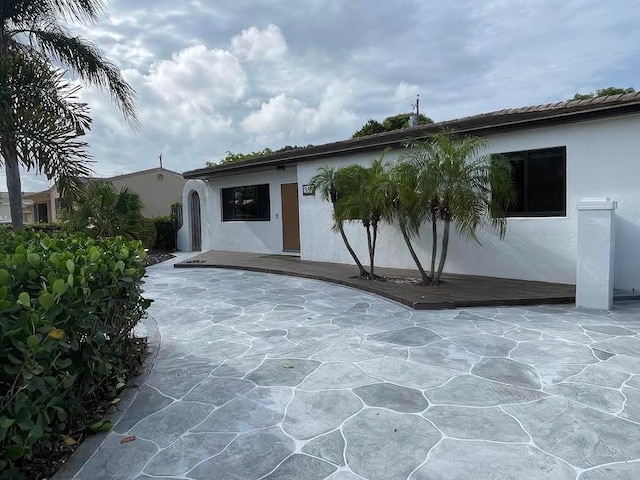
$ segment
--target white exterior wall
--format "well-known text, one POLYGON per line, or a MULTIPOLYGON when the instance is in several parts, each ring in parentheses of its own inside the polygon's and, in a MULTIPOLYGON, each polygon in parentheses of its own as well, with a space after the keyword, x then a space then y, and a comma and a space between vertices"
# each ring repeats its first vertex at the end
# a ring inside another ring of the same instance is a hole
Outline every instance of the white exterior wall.
POLYGON ((215 177, 206 182, 190 180, 183 189, 183 226, 179 233, 179 251, 189 251, 191 247, 189 237, 190 227, 189 223, 188 196, 194 186, 199 185, 205 190, 204 195, 200 191, 202 222, 202 250, 223 250, 275 254, 283 254, 281 184, 297 182, 296 167, 288 165, 284 171, 272 170, 257 173, 243 174, 224 177, 215 177), (254 185, 270 184, 270 221, 222 221, 221 189, 225 188, 254 185))
MULTIPOLYGON (((493 153, 566 146, 567 162, 567 217, 509 218, 507 235, 503 241, 493 231, 483 231, 479 236, 482 246, 452 235, 446 268, 448 272, 575 284, 576 274, 577 203, 584 197, 608 197, 618 202, 615 226, 615 288, 640 290, 640 179, 640 115, 629 116, 497 135, 487 137, 493 153)), ((301 257, 306 260, 353 263, 339 235, 331 231, 331 206, 319 198, 300 195, 301 257)), ((403 268, 416 268, 401 237, 393 226, 382 225, 376 257, 376 265, 403 268)), ((298 165, 299 185, 307 184, 320 166, 359 163, 366 165, 375 157, 374 153, 302 163, 298 165)), ((368 258, 364 229, 358 225, 350 225, 346 231, 362 261, 366 263, 368 258)), ((430 234, 426 225, 418 251, 425 264, 429 264, 430 234)), ((398 158, 399 151, 392 151, 384 158, 390 161, 398 158)))

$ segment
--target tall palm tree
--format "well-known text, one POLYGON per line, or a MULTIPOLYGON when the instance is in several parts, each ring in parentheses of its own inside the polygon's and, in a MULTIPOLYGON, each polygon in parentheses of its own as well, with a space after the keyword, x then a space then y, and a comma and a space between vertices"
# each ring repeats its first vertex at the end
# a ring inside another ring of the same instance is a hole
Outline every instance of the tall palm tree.
MULTIPOLYGON (((106 58, 102 52, 92 42, 70 33, 65 24, 65 20, 74 20, 81 23, 90 24, 97 22, 104 12, 104 4, 102 0, 1 0, 0 5, 0 60, 7 62, 20 58, 32 60, 36 62, 45 61, 57 64, 79 76, 86 83, 107 90, 126 118, 132 126, 138 126, 135 111, 135 92, 124 80, 118 68, 106 58)), ((18 153, 18 142, 15 137, 5 134, 1 140, 0 151, 6 171, 13 226, 17 228, 22 227, 22 214, 21 191, 19 168, 21 162, 18 153)), ((14 106, 10 103, 0 105, 0 117, 5 114, 14 106)), ((24 86, 32 91, 43 86, 33 82, 24 86)), ((22 164, 29 170, 29 164, 22 164)))
MULTIPOLYGON (((505 236, 507 224, 505 211, 514 199, 510 163, 502 157, 491 156, 487 153, 488 143, 483 139, 476 137, 457 137, 447 132, 434 135, 429 141, 412 145, 406 157, 417 170, 418 192, 426 199, 431 199, 427 204, 433 217, 444 223, 438 266, 433 276, 433 283, 439 284, 447 258, 451 224, 453 223, 459 235, 479 243, 477 231, 485 222, 498 231, 500 238, 505 236)), ((433 240, 433 263, 437 252, 437 230, 433 229, 433 240)))
POLYGON ((320 193, 322 200, 332 203, 333 230, 339 232, 346 247, 359 269, 359 278, 366 278, 368 274, 352 247, 344 231, 344 220, 337 214, 337 205, 338 201, 341 196, 340 187, 341 182, 340 177, 342 175, 341 170, 328 166, 324 166, 319 168, 317 172, 311 180, 310 183, 316 191, 320 193))
POLYGON ((78 101, 76 96, 79 86, 73 86, 65 79, 61 71, 55 69, 38 57, 27 57, 17 54, 0 57, 0 165, 6 165, 12 219, 14 227, 20 227, 22 217, 20 172, 12 166, 20 165, 43 174, 57 182, 61 196, 72 197, 78 190, 79 184, 77 180, 79 176, 88 176, 91 172, 88 163, 90 158, 86 152, 87 143, 80 139, 90 127, 91 122, 86 104, 78 101), (12 198, 16 193, 18 198, 12 198))
POLYGON ((369 277, 375 280, 375 256, 379 229, 388 201, 381 186, 386 182, 386 167, 382 156, 372 161, 369 167, 363 167, 359 165, 351 165, 343 168, 339 177, 340 182, 344 185, 343 189, 345 193, 338 201, 336 210, 339 218, 345 221, 356 221, 361 222, 366 232, 370 266, 369 277))

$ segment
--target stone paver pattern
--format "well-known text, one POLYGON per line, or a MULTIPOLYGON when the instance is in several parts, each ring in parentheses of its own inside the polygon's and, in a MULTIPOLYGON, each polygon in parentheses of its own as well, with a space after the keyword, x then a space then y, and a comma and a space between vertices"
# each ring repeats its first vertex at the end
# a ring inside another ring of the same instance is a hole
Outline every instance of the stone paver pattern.
POLYGON ((567 306, 426 311, 414 311, 369 294, 318 281, 242 271, 207 269, 180 270, 167 263, 150 268, 146 294, 155 300, 149 312, 157 321, 162 339, 157 361, 131 408, 74 478, 90 480, 144 479, 243 480, 278 479, 307 480, 468 480, 549 479, 553 480, 640 479, 640 303, 620 303, 610 312, 589 312, 567 306), (121 444, 120 439, 133 434, 137 440, 121 444))

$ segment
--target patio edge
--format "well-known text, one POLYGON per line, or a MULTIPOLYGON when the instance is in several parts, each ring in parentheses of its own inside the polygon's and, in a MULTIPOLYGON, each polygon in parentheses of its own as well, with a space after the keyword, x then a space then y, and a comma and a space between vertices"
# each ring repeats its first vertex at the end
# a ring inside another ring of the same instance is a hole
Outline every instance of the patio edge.
POLYGON ((390 293, 356 283, 319 275, 312 275, 303 273, 277 269, 237 265, 221 264, 185 263, 174 263, 174 268, 188 269, 193 268, 215 268, 248 271, 311 279, 348 287, 383 297, 406 306, 415 310, 437 310, 487 306, 491 307, 504 306, 534 305, 565 304, 575 303, 575 296, 559 297, 502 299, 436 302, 414 302, 390 293))

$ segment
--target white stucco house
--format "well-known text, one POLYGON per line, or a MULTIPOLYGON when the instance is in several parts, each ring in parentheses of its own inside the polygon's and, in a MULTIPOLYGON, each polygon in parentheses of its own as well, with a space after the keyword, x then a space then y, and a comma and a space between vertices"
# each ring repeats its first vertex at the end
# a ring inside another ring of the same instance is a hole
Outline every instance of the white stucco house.
MULTIPOLYGON (((640 289, 640 93, 636 93, 506 110, 279 153, 239 163, 219 165, 183 173, 188 181, 183 191, 184 223, 179 233, 179 248, 186 251, 210 249, 278 254, 298 254, 305 260, 348 263, 352 261, 338 234, 331 231, 331 206, 305 188, 319 167, 326 165, 338 166, 356 163, 366 165, 388 147, 385 159, 391 161, 398 158, 408 140, 424 139, 445 128, 459 133, 482 136, 489 142, 492 153, 506 154, 513 164, 514 182, 520 193, 517 207, 510 213, 507 236, 502 240, 491 230, 481 231, 481 246, 453 236, 446 268, 447 272, 574 284, 576 280, 577 244, 577 205, 584 197, 608 197, 617 202, 615 214, 615 288, 626 290, 640 289)), ((383 224, 376 257, 378 266, 415 268, 395 227, 383 224)), ((361 226, 351 225, 346 231, 361 258, 366 258, 366 240, 361 226)), ((418 244, 419 254, 427 260, 430 250, 430 236, 426 230, 418 244)))

